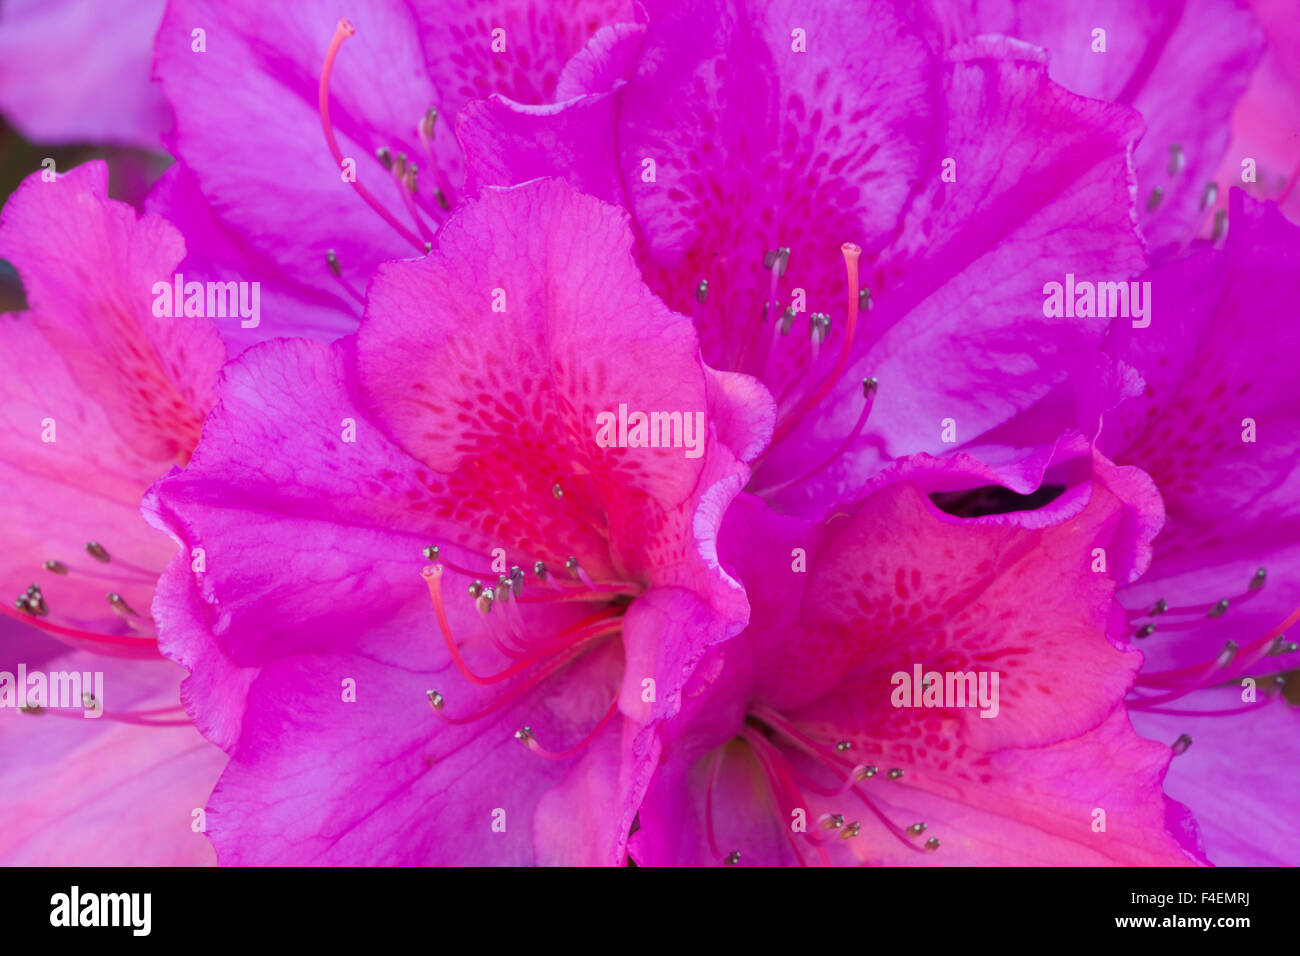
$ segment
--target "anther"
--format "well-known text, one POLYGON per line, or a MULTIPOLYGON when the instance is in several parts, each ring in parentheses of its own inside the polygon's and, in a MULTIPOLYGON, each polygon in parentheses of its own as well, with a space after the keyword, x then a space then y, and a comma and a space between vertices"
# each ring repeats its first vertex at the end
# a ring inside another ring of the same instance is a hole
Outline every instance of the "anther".
POLYGON ((873 307, 873 301, 871 292, 869 288, 864 288, 859 291, 859 307, 860 311, 870 311, 873 307))
POLYGON ((1226 233, 1228 224, 1227 213, 1225 209, 1220 208, 1215 211, 1214 223, 1210 239, 1211 242, 1216 242, 1222 238, 1226 233))
POLYGON ((1183 732, 1171 746, 1174 755, 1179 755, 1185 752, 1189 748, 1192 743, 1192 738, 1187 734, 1183 732))
POLYGON ((896 780, 900 778, 904 775, 904 771, 894 767, 887 772, 887 777, 891 780, 896 780))
POLYGON ((845 820, 842 814, 829 814, 822 822, 822 829, 839 829, 844 826, 845 820))
POLYGON ((878 390, 878 381, 875 377, 863 378, 863 394, 865 399, 872 399, 878 390))
POLYGON ((544 562, 539 560, 534 564, 533 568, 535 576, 540 580, 545 580, 548 575, 548 570, 544 562))
POLYGON ((1156 601, 1151 607, 1148 613, 1151 616, 1155 616, 1164 613, 1168 610, 1168 603, 1166 599, 1162 598, 1156 601))
POLYGON ((852 748, 852 743, 847 740, 840 740, 835 745, 835 751, 838 753, 842 753, 852 748))
POLYGON ((435 126, 438 116, 438 112, 436 108, 430 108, 421 119, 419 128, 422 135, 428 138, 432 138, 435 126))
POLYGON ((498 575, 498 584, 496 590, 497 600, 502 601, 508 601, 510 595, 513 589, 511 578, 505 574, 498 575))
POLYGON ((578 559, 574 556, 570 556, 566 561, 566 567, 575 579, 580 579, 578 559))
POLYGON ((1217 183, 1212 181, 1206 183, 1202 194, 1200 207, 1203 211, 1213 205, 1217 198, 1218 190, 1217 183))
POLYGON ((1148 623, 1139 628, 1135 634, 1135 637, 1141 639, 1151 636, 1156 631, 1156 625, 1148 623))
MULTIPOLYGON (((1266 582, 1267 574, 1266 568, 1260 567, 1255 572, 1249 585, 1249 590, 1253 591, 1263 587, 1266 582)), ((47 561, 47 568, 49 563, 47 561)))
POLYGON ((1161 187, 1157 186, 1152 189, 1146 204, 1147 211, 1153 211, 1158 208, 1164 196, 1164 192, 1161 187))
POLYGON ((386 170, 391 171, 393 167, 393 157, 389 148, 385 146, 381 146, 376 151, 376 156, 386 170))
POLYGON ((422 554, 428 561, 437 561, 440 551, 439 546, 433 545, 424 547, 422 554))
POLYGON ((780 331, 783 336, 787 335, 792 327, 795 316, 795 312, 790 305, 784 311, 780 319, 780 331))
POLYGON ((925 849, 929 851, 934 851, 938 849, 940 845, 938 838, 932 837, 925 842, 925 849))
POLYGON ((128 614, 132 616, 139 616, 117 592, 110 592, 106 596, 109 603, 115 610, 121 614, 128 614))
POLYGON ((778 249, 765 252, 763 266, 765 270, 771 270, 774 266, 777 267, 777 273, 778 277, 783 277, 786 273, 791 252, 790 247, 778 247, 778 249))
POLYGON ((443 210, 450 210, 450 204, 442 190, 439 188, 435 188, 434 193, 434 197, 436 201, 443 210))
POLYGON ((728 865, 735 865, 739 863, 741 855, 738 851, 732 851, 725 859, 725 863, 728 865))
POLYGON ((510 585, 516 598, 521 595, 525 578, 524 573, 519 566, 512 566, 509 575, 510 585))
POLYGON ((32 584, 15 600, 15 607, 32 616, 48 616, 49 608, 38 585, 32 584))
POLYGON ((848 824, 841 835, 841 839, 849 839, 857 836, 860 832, 860 823, 855 821, 848 824))
POLYGON ((1270 656, 1278 656, 1300 650, 1300 645, 1294 642, 1284 641, 1285 635, 1280 635, 1275 641, 1269 652, 1270 656))
POLYGON ((110 560, 110 556, 104 547, 99 543, 95 541, 90 541, 84 546, 87 553, 96 560, 102 563, 108 563, 110 560))
POLYGON ((810 316, 810 333, 818 342, 823 342, 828 338, 830 330, 830 316, 825 313, 812 313, 810 316))
POLYGON ((927 829, 927 825, 923 822, 919 822, 911 825, 906 828, 908 833, 914 836, 919 835, 927 829))
POLYGON ((68 566, 59 561, 51 559, 44 561, 44 566, 46 570, 59 575, 66 575, 68 572, 68 566))
POLYGON ((701 279, 696 288, 696 298, 698 303, 702 304, 706 301, 708 290, 708 279, 701 279))
POLYGON ((341 267, 335 250, 331 249, 327 251, 327 264, 329 269, 336 277, 341 275, 341 267))
POLYGON ((1229 607, 1229 600, 1225 598, 1220 600, 1211 607, 1207 613, 1207 617, 1212 618, 1222 617, 1227 611, 1229 607))
POLYGON ((1185 154, 1181 145, 1177 143, 1172 143, 1169 148, 1170 155, 1169 168, 1169 175, 1176 176, 1181 173, 1185 165, 1185 154))
POLYGON ((482 581, 475 579, 467 587, 467 591, 470 597, 476 599, 482 594, 483 588, 482 581))
POLYGON ((877 767, 873 766, 862 766, 856 771, 855 776, 859 781, 863 781, 873 777, 879 772, 877 767))
POLYGON ((444 699, 442 695, 435 690, 428 690, 426 694, 431 707, 436 710, 442 710, 444 705, 444 699))
POLYGON ((518 740, 526 746, 530 745, 530 742, 535 739, 535 735, 529 726, 524 726, 514 733, 514 738, 518 740))
POLYGON ((494 590, 491 587, 483 588, 481 593, 477 597, 476 602, 476 606, 479 612, 485 614, 490 612, 494 603, 495 595, 494 590))
POLYGON ((553 497, 558 500, 563 498, 564 494, 562 487, 558 482, 553 484, 552 491, 553 497))

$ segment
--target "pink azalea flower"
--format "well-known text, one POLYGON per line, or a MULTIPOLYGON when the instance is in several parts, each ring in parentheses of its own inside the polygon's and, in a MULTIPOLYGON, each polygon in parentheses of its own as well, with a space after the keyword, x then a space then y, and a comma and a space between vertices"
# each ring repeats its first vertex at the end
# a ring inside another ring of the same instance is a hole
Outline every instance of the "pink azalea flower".
POLYGON ((0 316, 9 369, 2 382, 4 427, 0 463, 8 493, 0 505, 8 535, 0 570, 9 597, 6 612, 80 648, 119 655, 157 657, 155 630, 148 617, 155 581, 174 551, 167 539, 148 527, 138 512, 141 495, 170 467, 186 463, 198 437, 226 351, 209 320, 155 316, 151 290, 155 282, 169 280, 184 251, 183 239, 168 222, 106 198, 106 166, 94 161, 46 183, 39 172, 27 177, 0 214, 0 255, 14 264, 24 285, 29 310, 0 316))
MULTIPOLYGON (((7 758, 0 774, 0 859, 12 864, 189 865, 212 861, 208 842, 190 826, 225 756, 201 738, 178 706, 176 666, 160 660, 151 608, 156 579, 175 549, 140 517, 140 498, 159 475, 190 459, 225 351, 217 331, 208 320, 157 316, 153 309, 152 284, 169 280, 185 244, 171 224, 106 198, 107 168, 95 161, 46 182, 39 172, 27 178, 0 213, 0 255, 13 263, 23 283, 28 310, 0 316, 0 329, 8 364, 2 381, 0 463, 6 494, 0 508, 7 531, 0 576, 13 604, 4 604, 7 621, 84 650, 43 661, 48 669, 105 672, 101 720, 51 709, 36 715, 3 709, 0 742, 7 758)), ((39 642, 8 639, 2 669, 11 676, 51 655, 39 642)))
POLYGON ((156 606, 168 653, 192 671, 183 691, 199 728, 232 755, 210 804, 209 829, 222 863, 622 862, 635 811, 661 752, 658 725, 678 711, 682 686, 708 648, 740 630, 749 610, 742 591, 712 560, 717 525, 771 429, 770 399, 753 380, 703 367, 692 323, 655 300, 636 272, 626 220, 619 212, 556 181, 539 181, 467 202, 442 226, 429 257, 382 266, 372 283, 361 332, 330 347, 297 339, 257 345, 231 364, 191 464, 160 482, 149 510, 183 547, 206 549, 207 571, 196 575, 181 556, 168 568, 156 606), (698 457, 681 447, 608 448, 593 440, 598 414, 619 409, 684 413, 700 422, 698 457))
POLYGON ((1135 224, 1129 155, 1142 127, 1134 110, 1076 96, 1051 81, 1041 50, 993 36, 938 49, 931 31, 891 4, 875 5, 867 19, 856 4, 801 4, 791 8, 703 1, 649 4, 649 24, 601 33, 574 62, 572 96, 559 106, 525 106, 497 95, 466 108, 458 128, 468 156, 470 184, 506 184, 551 171, 630 209, 640 239, 639 259, 653 289, 697 321, 707 362, 762 378, 781 405, 773 446, 756 467, 752 488, 790 510, 812 513, 894 457, 917 452, 948 453, 1028 408, 1062 382, 1073 359, 1101 342, 1105 319, 1049 320, 1041 311, 1043 281, 1071 272, 1125 279, 1143 270, 1146 254, 1135 224), (840 248, 846 241, 861 249, 846 278, 840 248), (879 383, 863 400, 863 379, 879 383))
MULTIPOLYGON (((1300 478, 1300 405, 1290 384, 1291 359, 1300 349, 1294 306, 1295 277, 1300 266, 1300 229, 1282 217, 1275 204, 1260 204, 1234 189, 1229 234, 1223 250, 1205 246, 1146 275, 1159 308, 1149 327, 1134 328, 1129 319, 1115 322, 1105 347, 1114 375, 1076 372, 1073 385, 987 437, 1002 448, 1015 448, 1022 469, 994 469, 980 479, 986 490, 1061 493, 1064 502, 1091 473, 1089 444, 1054 439, 1056 421, 1073 414, 1082 432, 1095 437, 1095 460, 1142 468, 1160 494, 1123 494, 1127 522, 1159 533, 1143 552, 1112 561, 1127 615, 1126 633, 1147 658, 1127 703, 1139 732, 1175 746, 1180 755, 1170 776, 1196 814, 1209 813, 1206 853, 1217 864, 1249 864, 1289 857, 1297 840, 1243 826, 1260 794, 1251 769, 1207 780, 1243 751, 1236 736, 1244 726, 1285 747, 1272 731, 1300 717, 1277 693, 1282 675, 1295 669, 1300 658, 1285 632, 1300 620, 1300 478), (1189 745, 1215 752, 1184 765, 1182 755, 1189 745)), ((1285 807, 1294 788, 1278 784, 1271 797, 1285 807)), ((1270 765, 1286 779, 1287 760, 1279 758, 1270 765)))
POLYGON ((835 506, 824 521, 779 516, 751 496, 742 497, 723 523, 719 559, 745 585, 752 604, 751 624, 740 637, 718 648, 692 688, 660 779, 647 795, 629 851, 638 863, 1100 864, 1185 864, 1200 859, 1189 815, 1160 791, 1171 749, 1136 736, 1122 703, 1142 660, 1126 642, 1112 574, 1096 572, 1094 548, 1129 547, 1119 501, 1105 480, 1096 480, 1063 514, 1026 513, 963 519, 944 514, 926 497, 984 467, 960 455, 949 463, 919 455, 881 472, 858 500, 835 506), (942 697, 952 675, 976 677, 960 698, 942 697), (922 682, 938 674, 934 699, 923 704, 922 682))
MULTIPOLYGON (((1150 275, 1170 320, 1141 330, 1117 324, 1106 347, 1111 354, 1137 368, 1147 383, 1142 395, 1122 405, 1102 430, 1100 444, 1116 461, 1139 466, 1152 475, 1160 489, 1169 519, 1155 543, 1151 570, 1122 592, 1133 632, 1148 657, 1131 710, 1186 719, 1195 747, 1228 749, 1200 766, 1210 767, 1242 751, 1228 733, 1215 731, 1201 739, 1190 728, 1207 723, 1196 715, 1247 715, 1231 726, 1249 726, 1250 712, 1261 711, 1257 732, 1275 740, 1300 734, 1300 712, 1273 698, 1282 673, 1300 667, 1300 655, 1284 633, 1300 620, 1300 407, 1293 385, 1293 359, 1300 351, 1295 305, 1296 277, 1300 272, 1300 228, 1284 219, 1275 205, 1258 203, 1234 189, 1226 249, 1204 249, 1150 275), (1202 687, 1235 685, 1236 702, 1224 704, 1225 692, 1206 693, 1202 687), (1290 721, 1291 732, 1282 736, 1268 731, 1290 721), (1248 676, 1256 683, 1250 693, 1241 685, 1248 676)), ((1207 850, 1216 862, 1239 863, 1279 856, 1298 864, 1294 823, 1291 837, 1244 839, 1218 828, 1207 836, 1207 850), (1243 842, 1256 845, 1254 855, 1235 852, 1243 842)), ((1218 780, 1217 800, 1206 807, 1223 817, 1259 798, 1244 767, 1242 776, 1218 780)), ((1294 807, 1296 786, 1278 786, 1274 797, 1294 807)), ((1277 759, 1272 766, 1295 781, 1294 764, 1277 759)), ((1138 728, 1168 727, 1170 719, 1138 728)))
POLYGON ((235 259, 285 298, 284 311, 298 301, 323 333, 355 330, 367 280, 379 262, 420 252, 463 194, 461 154, 450 125, 465 102, 498 90, 529 103, 550 101, 564 64, 598 27, 632 11, 626 0, 571 0, 545 9, 515 0, 475 3, 369 0, 346 7, 350 20, 341 22, 338 4, 314 0, 289 6, 181 0, 170 3, 157 37, 154 70, 175 116, 167 146, 182 166, 155 199, 155 210, 175 221, 203 226, 204 239, 187 265, 194 274, 216 272, 235 259), (201 27, 203 52, 196 52, 195 29, 201 27), (344 181, 345 160, 356 174, 344 181))

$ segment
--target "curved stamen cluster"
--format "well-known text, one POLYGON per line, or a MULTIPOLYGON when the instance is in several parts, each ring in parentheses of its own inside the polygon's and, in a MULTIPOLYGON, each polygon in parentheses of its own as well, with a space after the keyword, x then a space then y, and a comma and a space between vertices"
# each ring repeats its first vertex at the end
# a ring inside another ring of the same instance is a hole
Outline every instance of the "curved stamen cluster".
MULTIPOLYGON (((1258 699, 1235 708, 1214 711, 1175 709, 1165 706, 1197 690, 1228 683, 1248 674, 1249 670, 1265 658, 1299 650, 1298 644, 1286 640, 1284 632, 1300 620, 1299 607, 1280 624, 1243 646, 1229 639, 1214 657, 1200 664, 1157 672, 1145 672, 1139 675, 1129 705, 1131 709, 1178 716, 1225 716, 1254 710, 1270 704, 1274 693, 1281 690, 1285 683, 1281 674, 1256 678, 1265 683, 1265 693, 1258 699)), ((1217 619, 1260 592, 1267 580, 1266 568, 1258 568, 1243 594, 1200 605, 1170 606, 1165 599, 1159 599, 1147 608, 1128 611, 1128 619, 1135 625, 1134 638, 1144 639, 1156 633, 1184 631, 1202 626, 1206 619, 1217 619)), ((1177 751, 1185 750, 1189 739, 1177 751)))
MULTIPOLYGON (((919 846, 913 839, 928 829, 922 821, 902 828, 874 803, 863 784, 879 776, 879 767, 854 762, 844 755, 853 749, 852 741, 823 742, 804 732, 781 715, 765 707, 753 707, 736 739, 744 744, 765 777, 781 829, 797 861, 806 866, 806 852, 813 852, 824 865, 834 865, 827 848, 833 839, 854 839, 863 831, 860 821, 847 821, 841 812, 820 813, 813 829, 796 830, 790 822, 798 810, 807 813, 808 803, 805 792, 827 799, 855 796, 892 838, 916 852, 935 851, 941 842, 932 836, 919 846), (833 778, 830 785, 818 782, 798 768, 775 739, 812 759, 833 778)), ((727 749, 726 745, 715 750, 709 767, 705 799, 706 836, 712 854, 723 863, 734 865, 742 858, 741 850, 723 854, 717 845, 713 817, 714 792, 727 749)), ((884 775, 889 782, 904 778, 904 771, 894 767, 884 775)))
MULTIPOLYGON (((491 686, 511 681, 510 689, 480 710, 460 717, 444 714, 445 698, 440 691, 430 690, 426 694, 436 717, 449 724, 465 725, 501 711, 606 640, 620 634, 628 599, 640 591, 634 583, 618 581, 595 582, 572 556, 566 563, 568 581, 553 575, 542 560, 533 564, 534 577, 543 594, 524 595, 526 573, 517 565, 495 578, 495 583, 483 584, 491 575, 482 575, 442 558, 438 546, 425 548, 425 558, 438 562, 421 569, 434 607, 437 622, 452 663, 466 680, 477 686, 491 686), (483 620, 487 640, 509 663, 496 673, 480 674, 470 667, 454 634, 447 611, 442 583, 448 571, 470 579, 465 591, 483 620), (596 603, 601 607, 560 631, 541 638, 532 632, 521 612, 521 605, 566 603, 571 602, 596 603)), ((617 692, 604 715, 592 731, 574 746, 555 752, 543 747, 530 727, 524 726, 514 736, 536 755, 550 760, 565 759, 581 752, 612 720, 617 708, 617 692)))
MULTIPOLYGON (((109 606, 130 633, 111 633, 86 626, 87 622, 70 617, 65 618, 66 624, 50 620, 52 609, 39 583, 33 582, 17 597, 12 608, 0 604, 0 612, 55 636, 89 644, 91 649, 146 652, 156 650, 156 637, 153 619, 136 611, 115 588, 104 595, 109 606)), ((156 582, 157 574, 123 559, 113 557, 99 541, 88 541, 85 546, 86 553, 97 563, 109 567, 105 571, 73 564, 57 559, 47 559, 41 563, 45 571, 58 577, 88 578, 114 585, 118 588, 152 586, 156 582)))

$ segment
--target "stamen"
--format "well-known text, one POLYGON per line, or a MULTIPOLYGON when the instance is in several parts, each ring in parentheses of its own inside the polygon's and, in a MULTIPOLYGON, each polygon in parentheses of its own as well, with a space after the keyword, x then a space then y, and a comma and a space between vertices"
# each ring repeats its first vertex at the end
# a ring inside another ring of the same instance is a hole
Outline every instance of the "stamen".
MULTIPOLYGON (((344 41, 356 33, 355 29, 346 18, 340 18, 325 57, 318 89, 318 107, 325 139, 338 170, 343 167, 343 155, 336 139, 330 118, 329 101, 329 83, 335 58, 344 41)), ((404 226, 372 196, 358 178, 353 178, 350 183, 360 197, 393 228, 419 250, 424 252, 424 245, 417 236, 404 226)))
POLYGON ((1185 166, 1185 154, 1181 145, 1177 143, 1172 143, 1169 148, 1170 155, 1169 168, 1169 176, 1175 176, 1180 175, 1185 166))
POLYGON ((833 367, 810 397, 798 404, 793 412, 777 426, 769 446, 769 450, 776 447, 799 423, 809 410, 815 407, 835 385, 849 364, 855 337, 858 317, 859 291, 858 263, 861 250, 855 243, 844 243, 841 248, 845 262, 848 287, 848 317, 841 351, 833 367))
MULTIPOLYGON (((749 714, 789 738, 796 746, 834 772, 837 764, 841 767, 848 767, 848 762, 836 754, 826 753, 833 748, 823 747, 799 731, 780 715, 765 708, 752 708, 749 714)), ((852 790, 896 839, 913 851, 921 852, 922 848, 909 841, 905 831, 880 810, 861 787, 852 786, 852 790)), ((851 777, 864 782, 878 774, 878 768, 871 766, 859 766, 852 769, 851 777)), ((897 779, 903 776, 903 770, 894 768, 886 775, 891 779, 897 779)))
POLYGON ((331 248, 327 253, 326 260, 329 271, 346 293, 359 303, 364 306, 365 302, 364 297, 350 282, 342 277, 340 262, 335 251, 331 248))
POLYGON ((1215 210, 1214 222, 1210 238, 1211 243, 1216 243, 1223 238, 1227 231, 1228 222, 1226 209, 1219 208, 1215 210))
POLYGON ((607 711, 593 730, 577 744, 563 751, 555 752, 547 750, 540 745, 530 728, 526 727, 516 734, 530 751, 541 757, 550 760, 562 760, 577 754, 587 747, 600 733, 606 727, 617 711, 618 696, 616 694, 607 711), (525 736, 520 736, 522 732, 526 732, 525 736))
POLYGON ((762 497, 771 496, 803 483, 820 473, 845 454, 860 436, 870 415, 878 389, 877 378, 871 377, 863 380, 864 403, 858 419, 847 438, 842 442, 828 458, 807 473, 757 492, 762 497))
MULTIPOLYGON (((452 633, 446 612, 441 591, 442 565, 423 568, 421 573, 429 589, 439 627, 456 667, 467 680, 480 686, 489 686, 508 679, 527 670, 531 666, 560 651, 578 647, 586 642, 617 630, 621 627, 621 622, 609 622, 607 618, 621 615, 622 609, 614 607, 592 616, 594 622, 584 630, 590 618, 560 632, 551 641, 536 649, 534 653, 497 673, 485 676, 474 673, 464 660, 452 633)), ((478 599, 480 612, 490 612, 492 588, 484 588, 478 599), (481 603, 488 598, 487 610, 481 603)))
POLYGON ((152 656, 157 653, 156 639, 152 637, 142 637, 123 635, 114 635, 60 625, 34 617, 28 613, 0 604, 0 612, 49 633, 88 642, 95 645, 105 645, 151 652, 145 656, 152 656))
POLYGON ((418 170, 415 164, 406 162, 405 155, 401 154, 401 162, 392 170, 399 197, 425 242, 423 246, 426 252, 434 236, 417 209, 413 196, 417 191, 417 176, 418 170))
POLYGON ((725 745, 716 749, 711 759, 705 798, 705 809, 706 835, 711 854, 716 858, 721 856, 716 843, 713 821, 713 795, 721 766, 725 753, 725 745))

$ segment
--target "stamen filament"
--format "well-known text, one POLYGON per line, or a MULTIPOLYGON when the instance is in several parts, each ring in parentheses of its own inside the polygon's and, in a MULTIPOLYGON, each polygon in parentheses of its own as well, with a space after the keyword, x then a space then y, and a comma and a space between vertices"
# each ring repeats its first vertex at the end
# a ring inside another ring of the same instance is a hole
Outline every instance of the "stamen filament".
MULTIPOLYGON (((330 117, 329 100, 329 84, 335 59, 344 41, 357 31, 346 18, 340 18, 325 57, 318 89, 318 106, 325 140, 338 169, 343 168, 343 155, 336 139, 330 117)), ((391 226, 421 252, 425 253, 425 244, 376 200, 358 179, 354 178, 350 183, 360 197, 391 226)))

